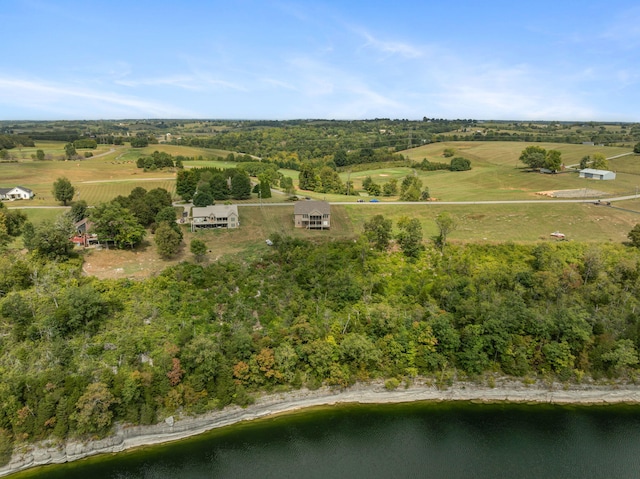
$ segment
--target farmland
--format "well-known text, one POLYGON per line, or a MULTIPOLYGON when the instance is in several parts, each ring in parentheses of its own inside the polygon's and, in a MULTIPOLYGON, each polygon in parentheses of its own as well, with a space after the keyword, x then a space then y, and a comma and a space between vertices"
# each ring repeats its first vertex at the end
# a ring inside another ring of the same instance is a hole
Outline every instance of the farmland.
MULTIPOLYGON (((268 206, 273 202, 282 202, 285 196, 275 191, 272 198, 263 200, 263 207, 240 207, 241 229, 234 231, 211 231, 191 233, 184 227, 185 245, 171 261, 158 260, 150 235, 145 241, 146 246, 134 251, 107 251, 87 257, 86 271, 104 277, 137 277, 159 271, 167 265, 190 258, 189 245, 192 238, 197 237, 205 242, 208 248, 207 261, 231 255, 256 256, 267 248, 264 241, 272 232, 302 238, 353 238, 361 232, 365 222, 376 214, 382 214, 396 223, 403 215, 419 219, 425 240, 437 234, 434 218, 445 210, 457 219, 457 227, 450 237, 451 241, 494 242, 510 241, 519 242, 552 241, 548 234, 559 229, 571 240, 594 242, 625 242, 628 231, 640 220, 640 200, 636 199, 617 204, 621 209, 585 204, 538 204, 446 205, 441 202, 534 200, 549 199, 538 194, 542 191, 592 188, 610 196, 635 193, 640 177, 640 160, 635 154, 610 160, 610 168, 619 172, 616 181, 596 182, 578 178, 577 173, 546 175, 528 171, 517 161, 524 144, 513 142, 452 142, 430 144, 402 152, 406 157, 417 164, 425 158, 432 162, 443 162, 444 148, 453 148, 456 154, 472 160, 472 170, 462 172, 428 171, 402 166, 339 172, 342 181, 352 180, 355 190, 361 190, 364 178, 371 177, 375 183, 383 184, 392 178, 400 181, 409 174, 417 174, 436 201, 425 203, 384 205, 398 197, 380 198, 380 204, 356 204, 356 197, 303 191, 300 195, 335 202, 353 202, 353 205, 334 205, 332 211, 332 230, 319 232, 294 229, 291 219, 293 206, 268 206)), ((164 188, 175 197, 175 171, 169 169, 146 172, 135 166, 138 157, 157 151, 203 159, 183 162, 186 168, 210 166, 220 168, 232 168, 239 164, 221 159, 230 152, 174 145, 154 145, 141 149, 119 147, 103 149, 104 156, 72 161, 33 161, 27 148, 15 153, 21 157, 17 162, 0 163, 1 186, 21 185, 34 190, 37 195, 33 201, 9 205, 30 207, 24 210, 29 218, 36 223, 46 219, 55 219, 61 209, 38 209, 33 206, 57 206, 50 187, 57 177, 66 176, 76 188, 76 200, 83 199, 91 205, 128 195, 137 185, 147 189, 164 188)), ((574 164, 587 154, 602 153, 609 157, 629 152, 629 148, 542 143, 543 148, 561 150, 565 164, 574 164)), ((35 145, 54 155, 62 151, 62 145, 50 142, 35 145)), ((282 169, 282 174, 298 181, 298 171, 282 169)), ((255 197, 238 204, 257 202, 255 197)))

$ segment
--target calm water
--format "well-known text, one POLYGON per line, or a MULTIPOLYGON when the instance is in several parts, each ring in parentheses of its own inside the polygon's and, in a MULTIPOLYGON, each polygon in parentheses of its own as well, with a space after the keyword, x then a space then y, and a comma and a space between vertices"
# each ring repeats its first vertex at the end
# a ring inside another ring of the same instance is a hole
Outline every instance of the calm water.
POLYGON ((323 409, 235 426, 177 443, 64 465, 41 468, 15 477, 82 479, 185 478, 529 478, 640 478, 640 407, 578 407, 455 404, 349 406, 323 409))

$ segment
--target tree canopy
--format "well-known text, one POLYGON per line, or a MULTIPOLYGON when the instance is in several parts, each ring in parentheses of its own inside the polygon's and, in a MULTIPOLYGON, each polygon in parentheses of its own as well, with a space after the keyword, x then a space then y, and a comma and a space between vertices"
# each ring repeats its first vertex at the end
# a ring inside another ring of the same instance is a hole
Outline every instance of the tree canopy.
POLYGON ((75 189, 72 185, 69 179, 65 177, 59 177, 54 183, 52 192, 56 200, 62 202, 66 206, 73 198, 75 194, 75 189))

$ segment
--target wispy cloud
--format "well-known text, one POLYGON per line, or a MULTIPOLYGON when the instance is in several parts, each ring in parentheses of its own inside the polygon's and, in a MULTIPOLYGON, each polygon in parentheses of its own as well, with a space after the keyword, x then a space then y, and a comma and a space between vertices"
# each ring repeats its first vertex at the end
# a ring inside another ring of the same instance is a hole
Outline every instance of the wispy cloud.
POLYGON ((377 38, 372 34, 361 28, 357 28, 353 30, 366 40, 364 47, 368 47, 389 56, 398 55, 405 58, 413 59, 422 57, 424 53, 422 49, 420 48, 405 42, 385 40, 381 40, 377 38))
POLYGON ((634 7, 617 14, 605 29, 603 33, 598 37, 605 40, 616 42, 620 47, 627 49, 637 48, 640 43, 640 7, 634 7))
POLYGON ((117 110, 144 116, 188 116, 186 111, 169 105, 104 91, 96 91, 73 85, 63 85, 34 80, 0 77, 0 102, 4 104, 17 104, 35 109, 57 110, 64 111, 81 101, 87 116, 100 117, 102 109, 117 110), (93 107, 96 114, 92 115, 88 107, 93 107))

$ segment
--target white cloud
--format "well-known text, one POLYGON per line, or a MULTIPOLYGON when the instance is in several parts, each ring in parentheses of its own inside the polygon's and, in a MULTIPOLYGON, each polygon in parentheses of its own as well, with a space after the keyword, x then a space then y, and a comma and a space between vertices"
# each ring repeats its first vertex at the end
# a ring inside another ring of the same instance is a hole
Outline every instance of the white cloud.
POLYGON ((65 112, 70 110, 83 111, 82 117, 104 117, 104 111, 112 112, 117 111, 130 115, 174 117, 190 116, 186 110, 155 102, 109 92, 96 91, 73 85, 64 85, 49 83, 38 80, 29 80, 13 78, 0 77, 0 104, 21 106, 35 110, 56 111, 65 112))
POLYGON ((421 57, 424 55, 424 50, 420 48, 407 43, 396 41, 387 41, 378 39, 368 32, 359 28, 354 30, 367 41, 363 47, 370 47, 386 55, 391 56, 398 55, 404 58, 413 59, 421 57))

